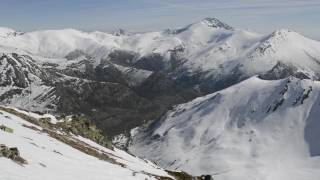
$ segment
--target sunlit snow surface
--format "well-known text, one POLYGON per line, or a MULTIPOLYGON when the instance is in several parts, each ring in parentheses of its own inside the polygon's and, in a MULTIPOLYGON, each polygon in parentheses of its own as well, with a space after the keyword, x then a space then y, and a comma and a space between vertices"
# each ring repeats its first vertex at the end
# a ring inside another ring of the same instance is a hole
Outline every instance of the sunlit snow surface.
MULTIPOLYGON (((28 161, 27 165, 20 165, 8 159, 1 157, 0 160, 0 180, 7 180, 70 180, 74 179, 81 180, 107 180, 135 179, 139 180, 144 179, 155 179, 151 176, 145 174, 148 173, 161 176, 168 176, 168 174, 151 162, 140 159, 126 153, 126 152, 116 149, 114 151, 103 147, 87 139, 80 137, 73 137, 93 147, 106 153, 118 162, 123 164, 127 167, 122 167, 119 165, 104 161, 79 151, 64 143, 48 136, 46 133, 42 133, 22 126, 24 124, 30 126, 36 126, 20 118, 8 113, 1 111, 0 116, 0 125, 4 125, 13 129, 14 133, 8 133, 0 130, 0 144, 4 144, 9 147, 17 147, 19 150, 22 157, 28 161)), ((39 116, 32 113, 27 115, 38 117, 39 116)))
MULTIPOLYGON (((157 162, 165 168, 185 170, 194 174, 213 174, 216 180, 318 180, 320 176, 319 160, 320 148, 319 142, 320 118, 319 82, 295 79, 274 81, 265 81, 254 77, 237 85, 211 95, 199 98, 186 104, 180 105, 168 113, 164 119, 147 132, 136 131, 131 149, 134 153, 157 162)), ((264 35, 249 31, 215 26, 206 21, 202 21, 178 30, 126 34, 118 36, 109 33, 97 32, 88 33, 72 29, 39 31, 19 33, 7 28, 0 28, 0 53, 16 53, 29 56, 38 63, 57 63, 61 69, 82 59, 67 60, 65 56, 76 50, 80 50, 94 58, 95 65, 100 63, 101 58, 106 58, 113 50, 123 50, 136 53, 140 56, 158 53, 169 60, 171 51, 177 48, 183 48, 181 55, 184 60, 182 68, 191 73, 206 72, 219 78, 232 73, 239 68, 245 77, 262 74, 270 70, 279 62, 296 67, 298 72, 302 72, 310 77, 317 77, 320 70, 320 42, 309 39, 295 32, 283 29, 264 35)), ((15 134, 7 134, 0 131, 0 143, 6 143, 10 146, 18 146, 23 157, 30 161, 29 166, 21 167, 6 159, 1 159, 0 179, 45 179, 52 176, 56 179, 88 179, 88 174, 94 174, 90 179, 99 179, 110 175, 109 179, 140 178, 145 175, 127 176, 133 172, 83 154, 46 136, 21 127, 21 120, 9 121, 1 116, 0 123, 9 123, 15 130, 15 134), (59 156, 51 151, 56 148, 66 156, 59 156), (39 163, 47 164, 45 169, 39 163), (38 144, 40 148, 30 143, 38 144)), ((137 85, 150 76, 152 72, 119 66, 115 67, 134 81, 137 85)), ((31 99, 51 90, 52 89, 35 80, 32 86, 31 99)), ((30 106, 29 96, 14 96, 9 105, 22 108, 30 106)), ((52 102, 48 100, 39 105, 41 109, 52 102)), ((11 87, 7 86, 0 88, 1 93, 8 91, 11 87)))
POLYGON ((168 112, 165 118, 160 122, 146 130, 142 128, 133 132, 134 138, 130 150, 136 154, 154 161, 166 168, 183 170, 195 174, 212 174, 218 180, 318 180, 320 176, 320 150, 319 142, 320 132, 320 95, 320 83, 309 80, 300 80, 293 78, 274 81, 267 81, 254 77, 226 89, 207 96, 198 98, 188 103, 176 106, 172 111, 168 112))
MULTIPOLYGON (((123 50, 136 53, 140 56, 144 56, 153 53, 160 54, 168 60, 170 56, 170 52, 176 48, 184 48, 183 57, 186 61, 183 65, 189 72, 206 71, 213 73, 228 73, 239 65, 243 71, 249 75, 263 72, 269 70, 279 61, 287 64, 291 64, 306 71, 318 71, 320 67, 320 42, 309 39, 298 33, 285 29, 277 30, 272 33, 264 35, 249 31, 237 29, 231 29, 223 27, 213 27, 212 25, 220 25, 218 20, 213 19, 211 25, 205 20, 190 25, 180 30, 174 30, 126 34, 118 36, 109 33, 99 32, 92 32, 88 33, 72 29, 35 31, 8 36, 0 36, 0 49, 4 52, 17 51, 21 54, 28 54, 34 56, 34 59, 40 62, 52 62, 63 66, 74 61, 66 61, 65 56, 74 51, 79 50, 95 58, 96 64, 99 64, 101 58, 107 58, 110 53, 115 50, 123 50)), ((11 29, 5 28, 0 28, 0 35, 13 33, 11 29)))

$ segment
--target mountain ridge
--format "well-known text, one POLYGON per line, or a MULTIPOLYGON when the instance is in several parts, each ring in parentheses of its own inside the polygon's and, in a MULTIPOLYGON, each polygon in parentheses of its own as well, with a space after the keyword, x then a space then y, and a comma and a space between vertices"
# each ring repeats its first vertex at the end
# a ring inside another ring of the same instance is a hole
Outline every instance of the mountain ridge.
POLYGON ((289 179, 301 179, 315 180, 319 174, 318 167, 320 166, 319 155, 320 149, 316 142, 316 138, 319 137, 317 119, 319 103, 319 81, 303 80, 292 77, 279 80, 262 80, 257 77, 253 77, 228 88, 177 106, 163 116, 161 120, 132 131, 132 140, 129 150, 138 156, 148 158, 169 169, 180 169, 194 174, 205 173, 213 175, 215 179, 258 179, 262 180, 289 179))
MULTIPOLYGON (((210 174, 217 180, 251 179, 264 180, 318 180, 320 164, 320 147, 318 143, 320 125, 318 121, 320 97, 320 42, 310 39, 290 30, 281 29, 268 34, 262 34, 235 28, 215 18, 207 18, 181 28, 141 33, 132 33, 121 30, 113 33, 96 32, 84 32, 74 29, 52 30, 44 30, 22 33, 6 28, 0 28, 0 105, 0 120, 6 126, 0 126, 6 144, 0 146, 7 159, 0 162, 6 164, 16 159, 23 163, 28 159, 39 160, 30 153, 26 158, 13 146, 19 146, 13 142, 23 139, 14 134, 5 134, 12 131, 9 126, 20 129, 22 133, 29 132, 29 128, 21 125, 24 121, 16 117, 11 110, 3 112, 7 106, 14 107, 18 113, 35 124, 44 126, 44 130, 39 131, 32 127, 33 135, 44 140, 45 145, 51 146, 46 133, 74 147, 88 142, 73 136, 80 133, 78 128, 89 128, 93 133, 81 134, 99 140, 113 140, 114 144, 141 157, 147 157, 165 169, 182 170, 194 175, 208 174, 197 179, 211 179, 210 174), (60 119, 65 119, 61 127, 45 122, 55 115, 53 123, 61 125, 60 119), (61 131, 67 130, 70 134, 63 136, 61 131), (8 152, 15 155, 8 159, 8 152), (53 127, 54 132, 45 130, 53 127), (30 115, 40 119, 35 121, 30 115), (74 116, 78 121, 71 121, 74 116)), ((181 179, 193 177, 185 173, 158 170, 160 175, 138 168, 134 165, 133 169, 120 169, 127 172, 125 178, 160 178, 169 179, 173 176, 181 179)), ((87 149, 85 154, 97 155, 96 146, 87 149)), ((24 138, 23 147, 27 149, 36 148, 24 138)), ((91 167, 94 171, 99 169, 100 161, 92 161, 91 167)), ((32 167, 45 168, 46 164, 39 161, 39 167, 31 161, 32 167)), ((110 161, 103 153, 97 156, 110 161)), ((96 174, 111 176, 105 172, 100 171, 96 174)), ((118 157, 117 152, 106 151, 118 157)), ((121 162, 129 157, 123 154, 121 162)), ((14 174, 8 167, 7 174, 14 174)), ((138 158, 129 158, 130 163, 138 158)), ((46 150, 36 149, 45 154, 46 150)), ((48 160, 46 154, 43 158, 48 160)))
POLYGON ((189 26, 179 33, 169 33, 165 31, 160 31, 143 33, 115 34, 99 32, 83 32, 73 29, 27 32, 4 38, 0 38, 0 52, 5 56, 12 57, 10 61, 17 62, 21 59, 32 62, 37 71, 46 73, 35 74, 34 68, 25 68, 24 63, 15 63, 7 66, 4 59, 2 67, 9 70, 2 71, 9 73, 2 75, 11 81, 24 82, 21 86, 16 83, 9 86, 3 78, 0 83, 4 85, 0 89, 3 94, 0 99, 2 104, 14 106, 40 112, 48 112, 67 115, 75 113, 85 113, 99 123, 107 134, 116 135, 123 132, 122 123, 127 122, 126 132, 144 122, 158 118, 174 105, 186 102, 196 97, 215 92, 233 85, 241 81, 256 75, 266 79, 274 79, 285 78, 292 75, 301 78, 320 80, 320 42, 311 40, 299 34, 285 30, 279 30, 267 35, 236 29, 215 18, 207 18, 189 26), (111 96, 112 88, 120 89, 119 98, 111 96), (37 77, 37 80, 24 80, 29 76, 37 77), (78 102, 76 95, 85 98, 78 102), (94 91, 107 93, 99 95, 94 91), (139 102, 137 106, 133 106, 134 101, 139 102), (129 116, 129 112, 135 112, 133 116, 129 116), (91 101, 98 98, 100 101, 91 101))

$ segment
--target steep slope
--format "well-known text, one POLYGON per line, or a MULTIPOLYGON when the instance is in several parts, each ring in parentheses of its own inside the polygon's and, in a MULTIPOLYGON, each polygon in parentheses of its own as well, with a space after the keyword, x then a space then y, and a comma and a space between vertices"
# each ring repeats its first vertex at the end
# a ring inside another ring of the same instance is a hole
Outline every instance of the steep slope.
POLYGON ((279 79, 293 76, 303 79, 320 79, 320 43, 288 30, 279 30, 267 35, 236 29, 215 18, 206 18, 201 21, 191 24, 179 29, 171 29, 162 31, 139 33, 128 33, 122 30, 114 33, 94 32, 84 32, 72 29, 38 31, 22 33, 6 28, 0 28, 0 53, 3 53, 2 57, 10 57, 0 59, 0 65, 2 69, 0 93, 0 102, 4 105, 9 105, 35 111, 67 115, 83 113, 92 118, 110 136, 125 132, 147 121, 158 118, 174 105, 187 102, 194 98, 221 90, 256 75, 263 79, 279 79), (119 90, 115 97, 115 90, 119 90))
POLYGON ((4 53, 0 55, 0 67, 1 71, 0 86, 0 100, 2 104, 13 105, 17 107, 27 108, 33 110, 43 111, 43 110, 52 109, 46 106, 54 106, 53 102, 56 102, 56 97, 52 92, 55 76, 49 72, 36 62, 30 56, 26 55, 21 55, 14 53, 4 53))
MULTIPOLYGON (((100 32, 87 33, 71 29, 38 31, 18 34, 14 36, 8 36, 0 39, 0 46, 17 49, 26 53, 48 58, 39 60, 54 63, 62 69, 71 63, 83 62, 81 56, 91 57, 91 64, 95 67, 106 62, 127 67, 151 71, 162 71, 181 84, 195 88, 199 86, 202 93, 209 93, 229 86, 253 75, 264 74, 276 67, 278 63, 286 65, 285 71, 293 70, 293 75, 304 74, 305 78, 319 79, 320 53, 320 43, 289 30, 279 30, 267 35, 236 29, 214 18, 206 18, 201 21, 179 29, 145 33, 111 34, 100 32), (220 79, 227 79, 228 83, 223 84, 220 79)), ((3 30, 4 35, 13 30, 3 30)))
POLYGON ((83 137, 74 135, 62 130, 53 130, 49 125, 45 128, 32 123, 43 121, 41 118, 53 118, 50 122, 58 123, 52 116, 43 116, 21 111, 1 107, 0 116, 0 125, 2 126, 0 130, 0 179, 22 180, 23 179, 59 179, 63 180, 76 179, 92 179, 96 180, 103 179, 112 179, 116 180, 123 179, 175 179, 165 171, 154 164, 146 160, 139 159, 122 151, 115 148, 109 149, 83 137), (5 149, 7 146, 11 150, 5 149), (11 151, 11 155, 6 154, 11 151))
MULTIPOLYGON (((102 63, 95 67, 91 64, 94 60, 80 52, 76 52, 69 54, 67 63, 60 66, 45 59, 34 55, 22 55, 15 53, 10 53, 10 49, 3 53, 0 57, 1 78, 0 79, 0 100, 1 104, 44 113, 48 112, 60 115, 85 114, 104 130, 105 134, 109 136, 118 134, 140 125, 144 121, 155 118, 159 115, 165 112, 167 107, 177 103, 185 102, 196 96, 191 94, 189 97, 182 95, 185 90, 169 80, 162 85, 169 84, 168 89, 172 86, 172 90, 177 90, 170 96, 175 96, 170 103, 163 104, 152 99, 143 97, 143 89, 137 93, 135 87, 140 86, 147 87, 143 84, 154 72, 113 64, 108 62, 102 63), (38 62, 43 60, 45 62, 38 62)), ((156 84, 151 87, 156 88, 161 84, 156 84)), ((163 76, 162 79, 167 79, 163 76)))
POLYGON ((260 45, 256 48, 254 52, 250 54, 249 58, 253 60, 255 59, 261 62, 270 63, 273 61, 273 67, 276 60, 281 63, 289 65, 294 66, 300 70, 300 72, 306 73, 306 76, 317 79, 319 79, 319 74, 318 70, 320 65, 319 51, 320 47, 318 41, 314 41, 303 36, 295 32, 286 29, 282 29, 274 32, 266 38, 261 41, 260 45), (307 74, 309 73, 315 73, 313 74, 307 74))
MULTIPOLYGON (((0 45, 7 47, 16 48, 32 54, 56 59, 61 58, 70 57, 70 53, 79 52, 90 56, 94 58, 94 64, 98 65, 102 59, 110 60, 114 63, 123 65, 125 59, 126 65, 135 66, 140 68, 150 70, 150 63, 156 63, 160 66, 158 70, 164 69, 177 68, 174 64, 175 53, 179 50, 178 65, 179 69, 186 69, 187 72, 208 72, 216 76, 235 71, 235 68, 239 68, 244 77, 268 71, 279 62, 290 65, 297 66, 308 72, 311 77, 315 76, 314 73, 318 73, 320 52, 319 53, 320 43, 307 38, 295 32, 288 30, 278 30, 269 35, 263 35, 253 32, 236 29, 222 22, 215 18, 206 18, 203 20, 180 29, 142 33, 121 34, 117 35, 100 32, 95 32, 87 33, 71 29, 39 31, 25 33, 0 39, 0 45), (114 57, 114 53, 119 53, 114 57), (157 61, 153 62, 155 58, 157 61)), ((6 30, 3 34, 13 31, 6 30)), ((65 59, 64 63, 68 63, 65 59)))
POLYGON ((267 180, 281 180, 285 179, 298 180, 317 180, 320 174, 320 147, 318 143, 320 125, 319 121, 320 85, 318 81, 296 79, 292 77, 280 80, 261 80, 255 76, 238 84, 221 91, 199 98, 185 104, 178 105, 160 120, 146 126, 133 131, 133 139, 130 151, 139 156, 148 158, 167 168, 183 170, 196 174, 211 174, 218 180, 248 179, 267 180))

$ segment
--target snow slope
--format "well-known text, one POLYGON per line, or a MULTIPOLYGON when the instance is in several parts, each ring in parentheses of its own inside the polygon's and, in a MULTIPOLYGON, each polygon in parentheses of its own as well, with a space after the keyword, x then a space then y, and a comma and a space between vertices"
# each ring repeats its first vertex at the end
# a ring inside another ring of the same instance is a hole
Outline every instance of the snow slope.
MULTIPOLYGON (((157 61, 163 61, 167 75, 178 81, 180 75, 191 74, 190 79, 181 77, 194 88, 201 89, 201 85, 208 85, 203 92, 208 93, 227 87, 232 86, 220 92, 197 99, 189 103, 178 106, 167 114, 163 121, 145 130, 141 129, 135 135, 131 151, 159 162, 162 166, 174 169, 182 169, 195 174, 214 174, 217 179, 255 179, 259 180, 296 179, 314 179, 318 177, 320 146, 316 143, 319 138, 318 107, 319 82, 294 79, 289 79, 274 81, 265 81, 254 77, 235 86, 231 85, 249 77, 267 74, 265 79, 277 79, 297 74, 302 78, 320 79, 320 42, 309 39, 298 33, 283 29, 266 35, 234 28, 214 18, 207 18, 201 21, 191 24, 179 29, 141 33, 124 33, 84 32, 72 29, 48 30, 20 33, 8 28, 0 28, 0 53, 3 53, 1 61, 1 82, 0 95, 2 104, 34 110, 45 110, 48 105, 54 104, 60 98, 54 94, 53 84, 57 79, 63 80, 70 79, 74 80, 75 88, 89 80, 65 74, 65 70, 79 70, 75 73, 86 73, 87 65, 93 65, 91 70, 99 65, 106 67, 110 65, 120 72, 132 86, 141 84, 157 70, 142 69, 146 66, 163 65, 157 61), (45 84, 46 74, 51 71, 55 72, 51 84, 45 84), (110 54, 117 51, 121 52, 112 61, 110 54), (199 80, 194 80, 192 75, 200 76, 199 80), (156 56, 152 58, 153 54, 159 54, 160 58, 156 56), (146 61, 136 66, 141 60, 146 61), (40 100, 35 103, 29 100, 40 100), (14 53, 19 54, 13 58, 14 53)), ((75 170, 84 172, 84 167, 91 166, 97 176, 109 173, 100 171, 108 162, 95 161, 84 155, 80 155, 91 165, 81 164, 82 160, 62 158, 61 162, 70 167, 78 165, 75 170)), ((8 134, 0 137, 10 145, 22 145, 29 148, 27 140, 23 140, 20 136, 8 134)), ((29 150, 26 154, 26 158, 37 163, 28 165, 31 173, 39 161, 29 150)), ((54 157, 45 149, 38 149, 39 153, 44 153, 46 158, 54 157)), ((13 125, 22 131, 16 131, 25 135, 24 128, 17 123, 13 125)), ((60 150, 72 157, 72 153, 64 149, 66 144, 60 150)), ((34 132, 31 136, 50 137, 34 132)), ((132 173, 132 169, 120 169, 128 174, 132 173)), ((51 147, 51 143, 45 140, 44 147, 51 147)), ((53 165, 53 168, 63 171, 62 167, 53 165)), ((19 170, 23 167, 16 167, 12 170, 19 170)), ((144 172, 138 175, 145 176, 144 172)), ((8 122, 5 118, 0 120, 8 122)), ((11 173, 10 168, 6 173, 11 173)))
POLYGON ((10 36, 18 34, 19 33, 14 30, 9 28, 4 27, 0 27, 0 38, 6 38, 10 36))
POLYGON ((188 103, 179 105, 165 115, 163 119, 148 126, 132 131, 133 138, 130 150, 137 155, 154 161, 166 168, 183 170, 195 174, 212 174, 214 179, 221 180, 312 180, 317 180, 320 176, 320 148, 319 144, 320 130, 319 118, 320 114, 320 82, 293 78, 269 81, 260 79, 255 76, 238 84, 213 94, 198 98, 188 103))
MULTIPOLYGON (((141 33, 119 34, 115 34, 100 32, 83 32, 73 29, 49 30, 30 32, 4 38, 0 38, 0 46, 8 48, 14 48, 29 54, 47 58, 56 59, 61 65, 61 60, 70 53, 78 50, 95 58, 96 64, 99 64, 101 58, 107 58, 110 53, 116 50, 121 50, 136 53, 139 55, 136 59, 155 53, 160 54, 166 60, 170 59, 172 50, 179 48, 183 49, 182 59, 187 60, 182 63, 182 67, 187 69, 190 73, 199 71, 208 72, 217 76, 217 74, 226 74, 238 67, 248 76, 267 71, 276 65, 278 61, 288 64, 296 66, 300 69, 308 72, 312 78, 315 73, 319 73, 320 65, 320 42, 309 39, 293 31, 282 29, 266 35, 248 31, 233 28, 215 18, 206 18, 199 22, 194 23, 180 29, 141 33)), ((0 29, 0 34, 7 34, 13 30, 5 28, 0 29)))
MULTIPOLYGON (((103 147, 85 138, 75 136, 71 137, 72 141, 89 148, 94 149, 98 152, 107 155, 116 161, 104 161, 76 149, 56 139, 44 132, 39 131, 43 129, 10 113, 0 110, 0 125, 4 125, 13 129, 14 133, 8 133, 4 131, 0 130, 0 144, 4 144, 9 147, 17 147, 22 157, 27 160, 28 164, 24 165, 20 165, 9 159, 0 156, 0 179, 7 180, 45 180, 55 179, 64 180, 76 179, 79 180, 99 180, 106 179, 111 180, 128 179, 154 179, 158 176, 170 177, 165 171, 154 164, 148 161, 137 158, 123 151, 117 149, 111 150, 103 147), (34 127, 33 129, 25 126, 30 126, 34 127)), ((41 117, 32 113, 30 116, 41 117)), ((56 132, 62 135, 63 132, 56 132)))

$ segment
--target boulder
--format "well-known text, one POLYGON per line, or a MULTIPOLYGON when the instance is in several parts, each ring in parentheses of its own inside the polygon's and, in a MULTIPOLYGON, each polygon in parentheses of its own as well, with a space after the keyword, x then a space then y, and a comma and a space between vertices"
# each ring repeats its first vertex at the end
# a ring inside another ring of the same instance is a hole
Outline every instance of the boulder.
POLYGON ((17 147, 12 147, 10 148, 3 144, 0 144, 0 157, 4 157, 12 160, 17 163, 21 165, 26 164, 28 164, 26 160, 20 156, 20 153, 17 147))
POLYGON ((13 129, 10 128, 6 126, 2 125, 0 125, 0 130, 10 133, 13 133, 13 129))

